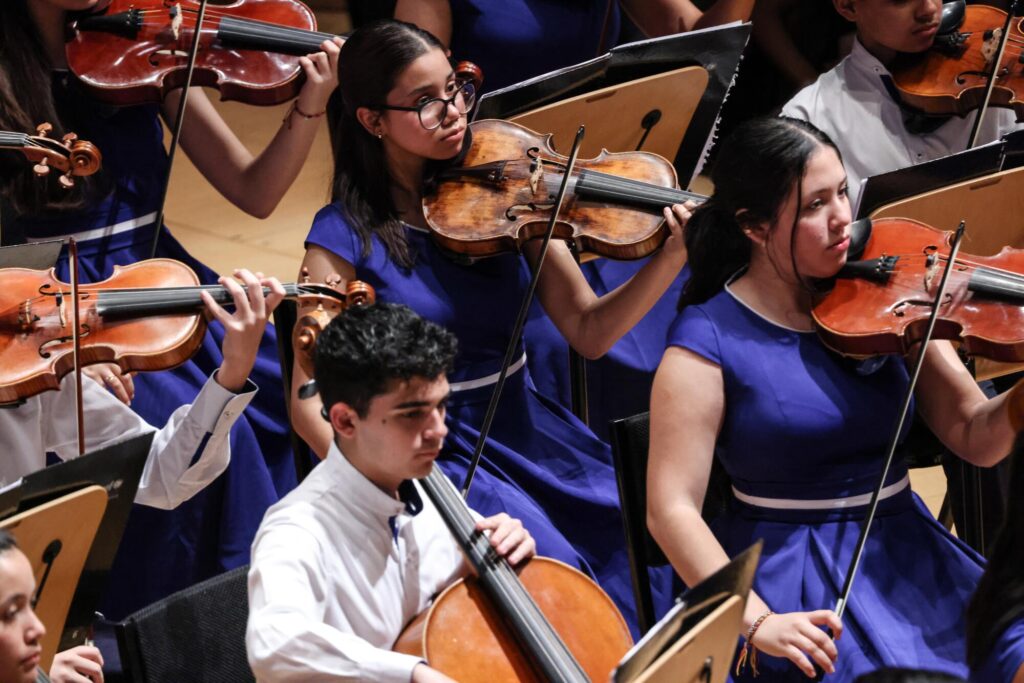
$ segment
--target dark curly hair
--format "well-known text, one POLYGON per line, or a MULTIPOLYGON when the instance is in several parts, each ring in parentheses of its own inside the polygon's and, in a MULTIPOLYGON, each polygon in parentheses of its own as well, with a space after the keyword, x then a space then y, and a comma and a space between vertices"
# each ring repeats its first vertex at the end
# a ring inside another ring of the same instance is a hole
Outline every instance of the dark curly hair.
POLYGON ((319 336, 314 359, 315 380, 326 412, 335 403, 342 402, 352 407, 360 417, 365 417, 372 399, 385 392, 390 380, 406 380, 416 377, 432 379, 451 370, 457 347, 456 337, 444 328, 419 316, 405 305, 378 303, 368 306, 352 307, 334 319, 319 336))

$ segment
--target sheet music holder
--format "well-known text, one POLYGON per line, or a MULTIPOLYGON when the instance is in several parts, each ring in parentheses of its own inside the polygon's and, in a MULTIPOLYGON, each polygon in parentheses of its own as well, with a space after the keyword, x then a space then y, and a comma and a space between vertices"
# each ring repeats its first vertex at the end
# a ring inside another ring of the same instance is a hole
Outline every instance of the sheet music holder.
POLYGON ((953 185, 965 181, 1024 166, 1024 131, 1016 131, 1005 136, 1000 140, 955 154, 887 173, 876 175, 865 180, 855 218, 869 217, 882 207, 906 199, 953 185))
POLYGON ((107 492, 99 486, 91 485, 60 497, 2 521, 0 526, 12 533, 22 551, 28 559, 37 582, 35 612, 48 629, 41 642, 40 666, 49 670, 53 656, 57 653, 62 628, 85 562, 107 506, 107 492))
POLYGON ((511 118, 563 100, 639 79, 687 67, 698 66, 708 73, 708 81, 675 157, 676 168, 684 187, 697 170, 718 118, 718 114, 732 81, 751 30, 750 24, 733 24, 625 44, 595 59, 535 77, 511 86, 484 94, 480 99, 475 118, 511 118))
POLYGON ((758 541, 717 572, 682 595, 677 604, 624 657, 612 675, 613 683, 658 683, 671 681, 675 683, 695 683, 699 681, 723 683, 732 665, 742 626, 742 616, 761 552, 762 542, 758 541))
POLYGON ((64 242, 58 239, 10 246, 0 247, 0 268, 26 268, 34 270, 47 270, 55 266, 64 242))
MULTIPOLYGON (((0 492, 0 520, 32 509, 68 494, 96 484, 107 492, 108 502, 94 542, 88 554, 64 624, 59 650, 82 644, 94 619, 96 610, 133 504, 139 481, 147 459, 154 432, 147 433, 32 473, 0 492)), ((61 630, 54 624, 47 624, 55 634, 61 630)))

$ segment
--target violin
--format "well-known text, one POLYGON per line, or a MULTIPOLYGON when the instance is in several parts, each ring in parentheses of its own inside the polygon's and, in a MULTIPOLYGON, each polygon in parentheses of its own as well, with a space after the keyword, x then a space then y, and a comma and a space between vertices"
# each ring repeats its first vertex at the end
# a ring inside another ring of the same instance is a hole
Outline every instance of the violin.
MULTIPOLYGON (((879 219, 870 223, 870 232, 862 252, 842 268, 829 292, 819 298, 812 310, 812 318, 825 345, 846 355, 906 354, 922 339, 945 265, 949 260, 951 233, 940 231, 913 219, 879 219)), ((994 256, 984 257, 959 254, 951 268, 948 284, 940 305, 933 338, 958 341, 966 353, 1004 362, 1024 362, 1024 250, 1005 248, 994 256)))
POLYGON ((37 128, 37 135, 8 131, 0 131, 0 149, 8 149, 20 152, 33 164, 33 170, 39 177, 46 177, 54 168, 61 172, 58 180, 62 187, 69 189, 75 185, 74 177, 90 176, 100 169, 102 157, 99 149, 90 142, 78 139, 75 133, 67 133, 59 141, 46 136, 54 129, 50 123, 42 123, 37 128))
MULTIPOLYGON (((940 31, 932 48, 921 54, 900 54, 890 69, 893 83, 903 103, 928 115, 944 116, 955 115, 962 117, 984 104, 989 75, 993 70, 1007 17, 1006 11, 986 5, 976 4, 965 6, 951 3, 943 8, 943 25, 953 20, 960 23, 946 31, 940 31)), ((1024 64, 1022 58, 1024 47, 1024 33, 1021 29, 1021 18, 1011 22, 1005 49, 997 71, 997 81, 988 102, 991 106, 1014 109, 1018 121, 1024 120, 1024 101, 1017 95, 1024 83, 1024 64)))
POLYGON ((397 640, 393 650, 424 658, 430 666, 463 683, 541 682, 578 683, 610 680, 611 672, 633 643, 626 625, 611 599, 590 578, 565 564, 547 558, 534 557, 516 573, 504 558, 497 556, 485 535, 475 530, 474 518, 450 482, 437 467, 420 482, 465 554, 476 575, 458 581, 441 593, 428 608, 410 623, 397 640))
MULTIPOLYGON (((199 349, 207 324, 200 292, 205 290, 221 305, 233 304, 233 296, 221 285, 200 285, 197 275, 185 264, 169 259, 153 259, 123 267, 115 266, 113 275, 105 281, 79 286, 77 312, 82 365, 103 362, 117 363, 124 372, 166 370, 184 362, 199 349)), ((0 403, 12 403, 59 386, 61 378, 75 369, 73 355, 76 309, 70 286, 58 280, 53 269, 42 271, 19 268, 0 269, 0 403)), ((342 290, 338 278, 324 284, 305 282, 284 285, 287 298, 297 299, 304 319, 314 319, 325 311, 341 311, 345 306, 374 301, 374 292, 370 286, 355 280, 342 290)))
MULTIPOLYGON (((185 69, 195 29, 199 3, 195 0, 112 0, 101 12, 77 17, 70 25, 66 53, 69 68, 98 100, 121 106, 163 101, 167 91, 184 86, 186 79, 185 69)), ((199 51, 191 84, 219 89, 222 99, 271 106, 296 97, 302 84, 302 70, 297 57, 320 51, 320 45, 335 35, 316 31, 316 20, 311 10, 299 0, 237 0, 229 4, 209 4, 201 33, 199 51)))
MULTIPOLYGON (((440 171, 432 180, 423 199, 423 211, 434 240, 447 251, 470 257, 486 257, 509 251, 518 252, 526 241, 544 234, 568 160, 551 147, 551 135, 541 135, 513 122, 482 119, 471 124, 471 146, 457 165, 440 171)), ((678 189, 675 169, 665 158, 649 152, 602 153, 597 158, 578 160, 552 237, 573 242, 581 252, 623 260, 642 258, 659 249, 669 234, 662 213, 663 207, 691 200, 702 203, 707 197, 678 189)))

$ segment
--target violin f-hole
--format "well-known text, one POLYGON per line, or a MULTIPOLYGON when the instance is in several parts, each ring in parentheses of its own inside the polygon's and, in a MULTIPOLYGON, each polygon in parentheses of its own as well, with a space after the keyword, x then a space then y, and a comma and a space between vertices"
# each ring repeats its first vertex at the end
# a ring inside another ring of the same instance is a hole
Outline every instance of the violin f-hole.
MULTIPOLYGON (((56 346, 62 346, 73 342, 74 337, 71 335, 64 335, 47 341, 41 344, 38 349, 41 358, 48 359, 53 355, 50 349, 56 346)), ((90 332, 90 326, 83 324, 79 337, 83 339, 89 336, 90 332)))

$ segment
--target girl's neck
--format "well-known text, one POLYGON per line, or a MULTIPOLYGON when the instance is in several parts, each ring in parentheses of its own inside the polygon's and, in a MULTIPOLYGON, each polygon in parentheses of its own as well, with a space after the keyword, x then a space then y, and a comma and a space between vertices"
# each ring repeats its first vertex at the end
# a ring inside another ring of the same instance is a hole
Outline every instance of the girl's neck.
POLYGON ((65 29, 66 11, 46 2, 34 0, 27 3, 28 10, 37 29, 48 59, 54 68, 66 68, 65 47, 65 29))
POLYGON ((385 152, 391 183, 391 195, 397 209, 403 220, 423 228, 424 221, 422 216, 421 201, 424 168, 425 160, 421 157, 409 154, 390 145, 385 144, 385 152))
POLYGON ((762 253, 755 253, 746 272, 730 286, 731 291, 739 297, 747 305, 766 318, 789 328, 800 330, 812 330, 813 326, 810 313, 812 302, 810 293, 794 278, 780 274, 768 258, 762 253))

